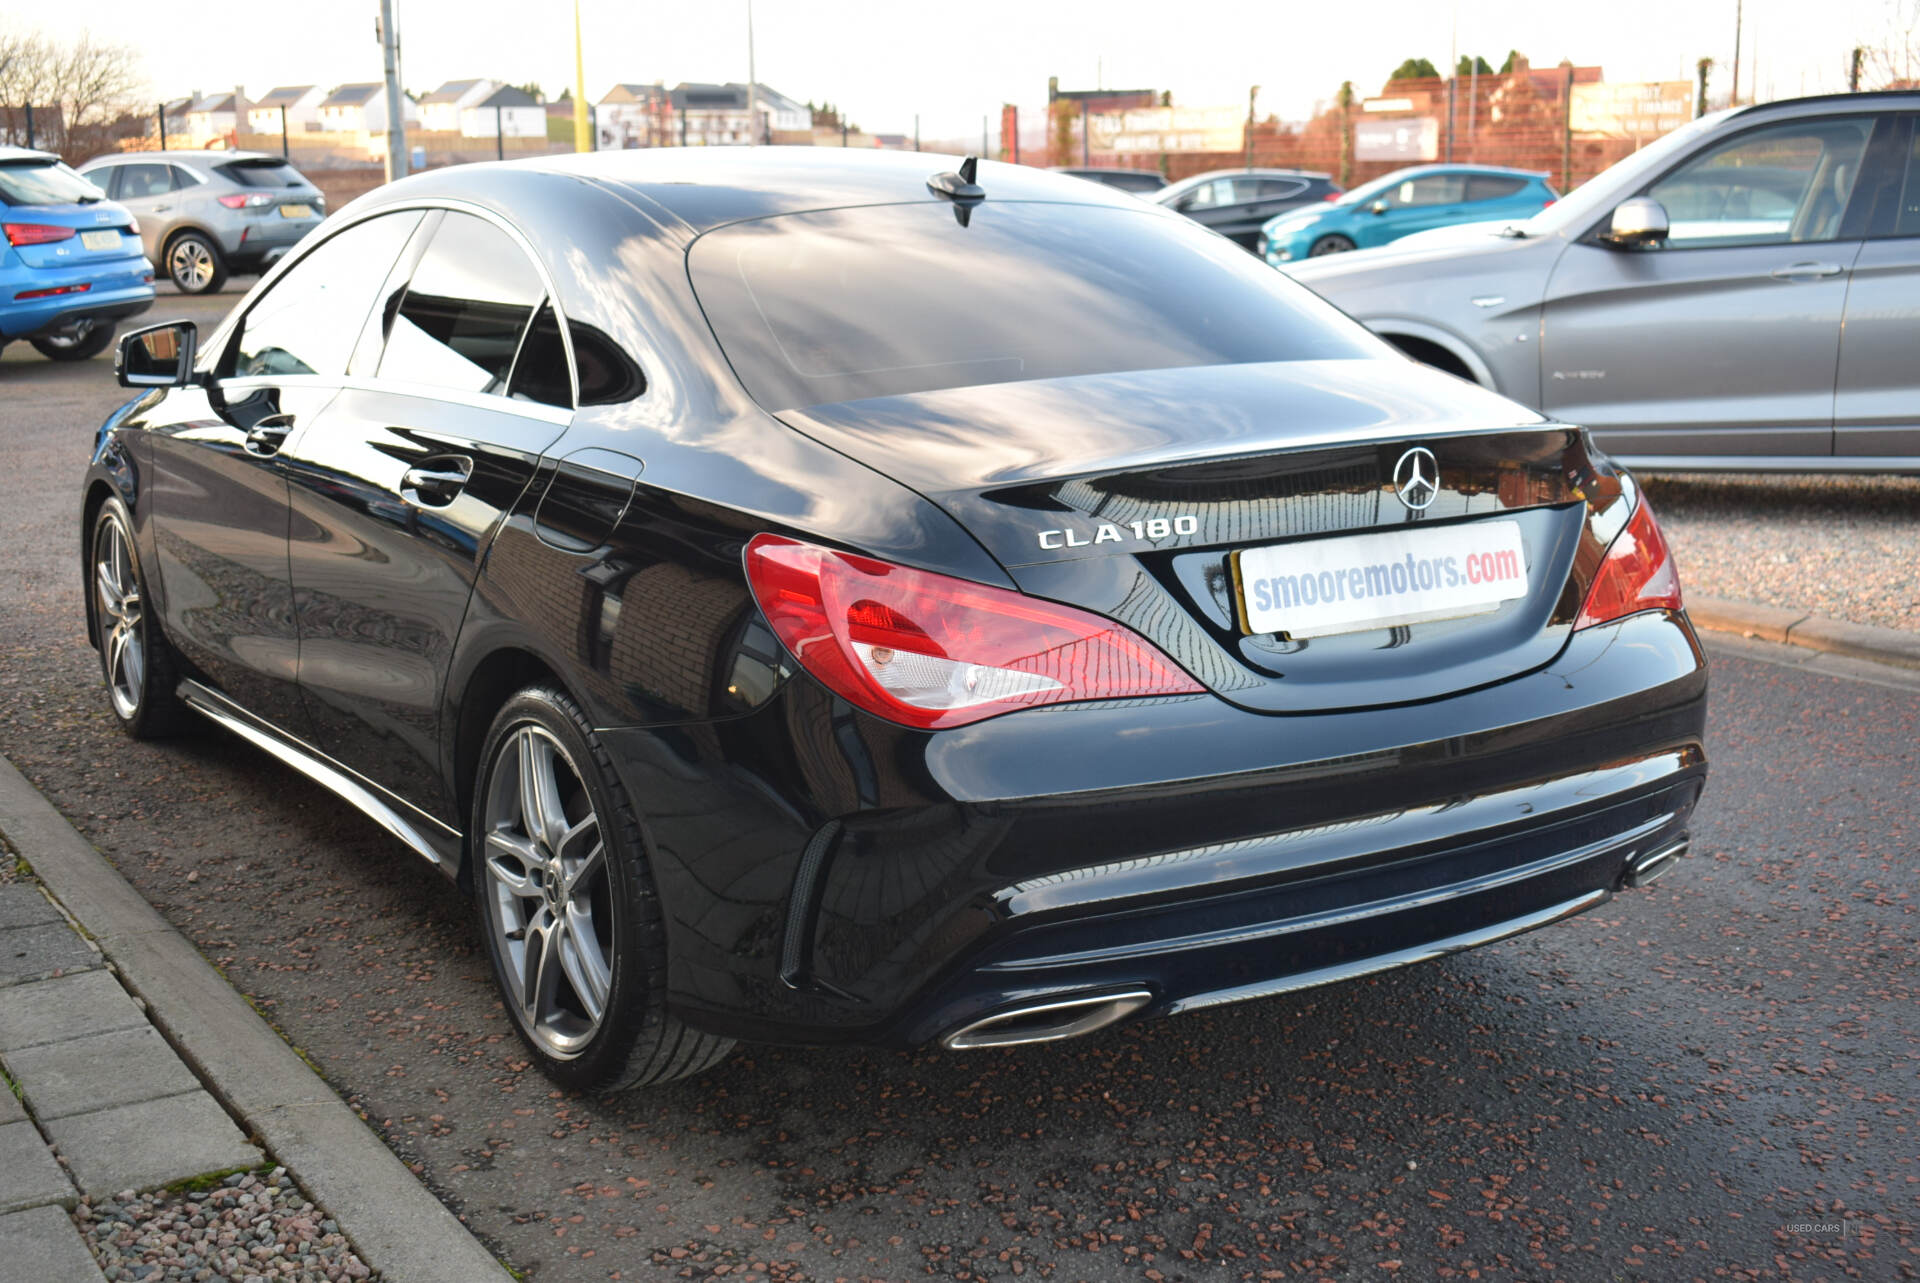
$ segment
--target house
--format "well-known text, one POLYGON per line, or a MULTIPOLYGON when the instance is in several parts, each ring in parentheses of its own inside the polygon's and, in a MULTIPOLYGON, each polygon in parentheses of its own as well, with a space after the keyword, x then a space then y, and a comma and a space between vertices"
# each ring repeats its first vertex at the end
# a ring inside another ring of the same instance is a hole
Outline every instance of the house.
POLYGON ((595 106, 599 148, 607 150, 673 145, 678 143, 677 125, 670 94, 660 85, 623 83, 614 85, 595 106))
POLYGON ((747 84, 731 82, 725 84, 683 83, 670 92, 675 117, 673 135, 674 145, 740 145, 755 141, 770 142, 775 131, 810 135, 811 117, 808 109, 763 84, 751 91, 747 84), (749 121, 749 94, 753 93, 758 127, 749 121))
POLYGON ((300 133, 320 130, 319 107, 327 96, 326 91, 315 85, 294 85, 274 88, 261 98, 251 102, 246 113, 249 131, 256 133, 276 134, 281 132, 283 125, 288 133, 300 133))
MULTIPOLYGON (((384 135, 387 130, 387 99, 384 85, 378 82, 360 82, 340 85, 319 105, 319 114, 322 131, 368 135, 384 135)), ((403 95, 403 123, 417 127, 419 122, 419 112, 412 99, 403 95)))
POLYGON ((200 146, 236 133, 244 105, 242 98, 235 91, 201 96, 197 91, 186 113, 185 130, 186 136, 200 146))
POLYGON ((419 99, 420 126, 427 131, 450 132, 461 130, 463 113, 489 97, 500 87, 500 82, 485 78, 447 81, 433 92, 419 99))
POLYGON ((461 135, 470 138, 547 138, 546 108, 524 90, 512 85, 500 86, 482 100, 464 109, 459 118, 461 135))

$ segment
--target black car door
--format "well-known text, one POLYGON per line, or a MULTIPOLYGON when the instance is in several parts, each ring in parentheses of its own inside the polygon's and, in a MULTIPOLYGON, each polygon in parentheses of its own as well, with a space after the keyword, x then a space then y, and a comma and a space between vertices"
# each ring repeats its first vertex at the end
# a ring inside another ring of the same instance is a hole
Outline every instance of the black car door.
POLYGON ((488 535, 530 482, 543 450, 562 434, 571 417, 572 379, 556 327, 546 320, 544 280, 520 242, 495 222, 461 211, 433 211, 416 244, 417 266, 390 279, 344 391, 282 451, 291 487, 290 571, 300 642, 299 678, 322 750, 436 818, 458 827, 461 821, 440 785, 437 706, 488 535))
POLYGON ((287 559, 288 493, 277 456, 289 433, 319 413, 338 395, 351 350, 385 277, 419 215, 384 216, 349 228, 317 247, 247 308, 214 359, 211 384, 166 398, 166 422, 148 422, 151 457, 150 494, 167 637, 212 684, 249 711, 302 738, 309 733, 296 683, 298 638, 291 601, 287 559))

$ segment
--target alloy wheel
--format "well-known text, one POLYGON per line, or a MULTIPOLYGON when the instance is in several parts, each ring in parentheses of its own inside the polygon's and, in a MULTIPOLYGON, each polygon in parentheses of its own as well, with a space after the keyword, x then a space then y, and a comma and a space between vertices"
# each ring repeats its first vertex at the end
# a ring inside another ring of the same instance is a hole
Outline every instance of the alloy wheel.
POLYGON ((120 717, 130 721, 138 714, 143 695, 147 660, 142 624, 143 606, 126 529, 117 519, 103 521, 94 551, 94 581, 99 610, 102 649, 111 699, 120 717))
POLYGON ((206 245, 198 239, 187 237, 176 243, 170 251, 168 261, 169 274, 176 285, 184 291, 198 293, 207 289, 214 272, 213 257, 206 245))
POLYGON ((508 976, 508 997, 530 1037, 556 1059, 579 1056, 605 1020, 611 993, 614 931, 605 842, 580 772, 556 738, 537 725, 524 724, 514 730, 495 757, 488 783, 483 863, 492 942, 508 976))

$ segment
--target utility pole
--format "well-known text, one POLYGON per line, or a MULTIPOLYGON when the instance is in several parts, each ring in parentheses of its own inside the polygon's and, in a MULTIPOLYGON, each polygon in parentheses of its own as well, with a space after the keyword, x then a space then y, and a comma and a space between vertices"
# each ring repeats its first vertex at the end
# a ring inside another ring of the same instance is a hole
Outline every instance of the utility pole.
POLYGON ((920 115, 917 112, 914 117, 914 149, 916 153, 921 151, 920 115))
POLYGON ((35 145, 34 117, 32 104, 28 102, 25 106, 25 145, 27 149, 33 149, 35 145))
POLYGON ((984 158, 990 155, 988 144, 989 116, 983 113, 982 122, 982 137, 980 155, 984 158))
POLYGON ((284 103, 279 106, 282 139, 283 159, 290 159, 287 117, 287 109, 284 103))
POLYGON ((165 114, 165 103, 157 105, 157 116, 159 131, 160 151, 167 151, 167 138, 165 114))
POLYGON ((504 137, 503 106, 496 103, 496 160, 504 160, 504 137))
POLYGON ((748 123, 749 145, 758 145, 761 140, 758 118, 757 97, 757 77, 755 65, 752 7, 752 0, 747 0, 746 6, 747 16, 747 35, 749 66, 748 123))
POLYGON ((1256 84, 1250 87, 1245 135, 1245 168, 1250 171, 1253 167, 1255 113, 1255 104, 1260 87, 1256 84))
POLYGON ((1858 93, 1862 68, 1864 48, 1856 46, 1851 50, 1849 78, 1849 92, 1858 93))
POLYGON ((593 150, 585 91, 584 68, 579 0, 575 0, 574 7, 576 54, 576 79, 574 89, 574 139, 576 154, 593 150))
POLYGON ((387 123, 387 153, 385 169, 386 181, 391 182, 407 175, 408 161, 404 114, 404 101, 400 84, 400 57, 399 38, 393 20, 393 0, 382 0, 378 30, 383 52, 387 123))
POLYGON ((1730 106, 1739 106, 1739 87, 1741 56, 1740 50, 1743 21, 1743 0, 1736 0, 1736 22, 1731 85, 1730 106))

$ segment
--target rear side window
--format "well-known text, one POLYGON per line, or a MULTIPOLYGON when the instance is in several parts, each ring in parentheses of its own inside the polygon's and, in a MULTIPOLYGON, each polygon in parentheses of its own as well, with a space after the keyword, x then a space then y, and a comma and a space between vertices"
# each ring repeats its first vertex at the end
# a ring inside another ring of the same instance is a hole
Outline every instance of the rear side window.
POLYGON ((403 211, 370 219, 329 238, 288 270, 243 318, 223 371, 228 376, 342 375, 377 294, 421 216, 418 211, 403 211))
POLYGON ((1526 185, 1525 180, 1518 178, 1478 175, 1467 178, 1465 199, 1470 202, 1500 199, 1516 194, 1526 185))
POLYGON ((1371 357, 1378 352, 1363 331, 1313 295, 1220 237, 1154 211, 1043 203, 996 203, 989 197, 960 225, 949 203, 864 207, 779 216, 723 226, 698 238, 688 254, 691 279, 722 347, 751 396, 770 410, 985 384, 1200 365, 1371 357))
POLYGON ((1266 200, 1291 198, 1300 194, 1306 189, 1307 184, 1300 180, 1286 180, 1262 179, 1257 182, 1258 199, 1266 200))
POLYGON ((213 167, 216 172, 241 186, 264 188, 298 188, 306 185, 301 175, 290 164, 274 160, 246 160, 223 163, 213 167))
POLYGON ((1394 204, 1411 207, 1458 203, 1463 199, 1464 177, 1457 174, 1437 174, 1409 180, 1400 184, 1396 190, 1394 204))
POLYGON ((0 203, 10 206, 46 206, 102 200, 103 190, 62 163, 36 160, 0 162, 0 203))
POLYGON ((378 375, 383 379, 434 386, 465 392, 504 395, 523 334, 545 294, 540 278, 520 247, 499 227, 471 214, 447 212, 409 282, 388 336, 378 375))
POLYGON ((1906 168, 1905 183, 1896 220, 1894 235, 1902 237, 1920 236, 1920 129, 1915 129, 1906 168))

